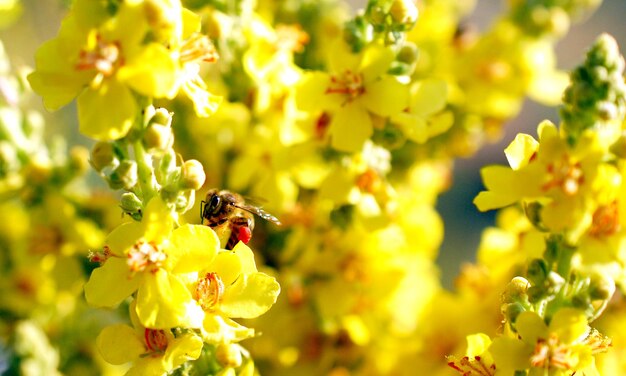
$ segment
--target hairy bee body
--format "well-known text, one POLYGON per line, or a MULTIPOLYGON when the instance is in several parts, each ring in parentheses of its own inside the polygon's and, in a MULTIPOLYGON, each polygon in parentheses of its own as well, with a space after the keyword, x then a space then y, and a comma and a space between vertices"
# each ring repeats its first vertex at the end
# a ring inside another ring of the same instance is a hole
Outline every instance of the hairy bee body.
POLYGON ((207 193, 205 201, 202 201, 201 210, 202 223, 209 226, 216 230, 230 230, 225 248, 232 249, 240 240, 247 245, 252 235, 252 231, 254 227, 254 218, 253 214, 280 226, 280 221, 275 217, 259 207, 247 204, 241 195, 225 190, 212 189, 207 193))

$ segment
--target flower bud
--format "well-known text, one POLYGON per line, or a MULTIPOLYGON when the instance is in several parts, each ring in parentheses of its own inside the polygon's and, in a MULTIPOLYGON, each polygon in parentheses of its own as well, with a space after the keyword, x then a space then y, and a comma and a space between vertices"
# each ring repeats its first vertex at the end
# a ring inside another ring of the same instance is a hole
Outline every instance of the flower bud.
POLYGON ((509 304, 504 305, 503 310, 503 314, 506 320, 511 323, 515 323, 516 320, 519 314, 527 310, 519 303, 511 303, 509 304))
POLYGON ((129 160, 123 160, 120 164, 111 174, 108 181, 109 185, 112 189, 122 189, 129 190, 133 188, 137 183, 138 177, 137 167, 136 162, 129 160))
POLYGON ((616 289, 614 280, 611 278, 601 273, 597 272, 591 276, 590 287, 590 292, 589 292, 591 299, 598 300, 606 300, 610 299, 613 295, 616 289))
POLYGON ((159 0, 147 0, 143 2, 145 14, 152 31, 157 37, 160 40, 168 40, 176 30, 176 26, 179 21, 176 18, 177 10, 175 7, 174 2, 159 0))
POLYGON ((69 167, 74 171, 79 174, 86 172, 89 167, 89 151, 84 147, 80 146, 76 146, 71 148, 69 155, 70 156, 69 163, 69 167))
POLYGON ((540 259, 534 259, 529 262, 527 272, 528 280, 534 285, 543 285, 545 280, 549 274, 548 266, 545 261, 546 260, 540 259))
POLYGON ((397 60, 404 63, 411 65, 417 61, 419 55, 419 51, 417 47, 414 43, 410 42, 406 42, 399 51, 397 55, 397 60))
POLYGON ((146 148, 151 151, 165 151, 172 147, 173 141, 174 140, 172 131, 170 127, 165 125, 156 123, 148 125, 143 136, 143 143, 146 148))
POLYGON ((93 147, 91 151, 90 163, 98 172, 105 168, 114 164, 115 158, 114 149, 112 144, 108 142, 102 141, 98 141, 93 147))
POLYGON ((239 367, 242 363, 242 355, 238 345, 234 344, 221 343, 217 346, 216 351, 216 357, 218 361, 223 367, 228 368, 234 368, 239 367))
POLYGON ((525 300, 528 289, 530 285, 529 281, 523 277, 517 276, 512 279, 507 285, 502 295, 502 299, 504 303, 508 303, 517 302, 525 300))
POLYGON ((183 213, 187 212, 192 208, 195 201, 195 190, 185 190, 180 192, 174 199, 174 203, 176 212, 183 213))
POLYGON ((417 21, 418 17, 418 10, 416 6, 412 0, 395 0, 392 4, 390 10, 390 14, 394 22, 403 25, 404 29, 408 29, 412 28, 417 21))
POLYGON ((541 217, 541 210, 543 209, 543 205, 537 202, 531 202, 533 203, 528 203, 524 205, 524 212, 527 218, 531 223, 534 227, 541 231, 545 231, 545 227, 543 224, 541 217))
POLYGON ((148 123, 148 126, 155 125, 159 125, 169 127, 171 126, 172 118, 173 113, 170 113, 167 109, 163 108, 157 108, 152 115, 148 123))
POLYGON ((133 193, 129 192, 126 192, 122 194, 120 202, 120 206, 125 213, 129 215, 136 220, 140 220, 142 215, 142 203, 140 199, 133 193))
POLYGON ((181 178, 180 185, 183 189, 190 189, 197 190, 201 188, 204 183, 206 176, 202 165, 199 161, 195 160, 189 160, 185 161, 182 167, 182 174, 181 178))

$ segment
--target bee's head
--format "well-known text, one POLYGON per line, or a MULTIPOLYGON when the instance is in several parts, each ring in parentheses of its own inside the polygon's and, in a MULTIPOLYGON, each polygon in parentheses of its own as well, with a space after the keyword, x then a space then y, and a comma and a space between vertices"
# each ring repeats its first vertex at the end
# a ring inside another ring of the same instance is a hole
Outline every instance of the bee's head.
POLYGON ((206 196, 205 201, 202 202, 203 206, 202 211, 202 217, 208 219, 219 215, 222 209, 224 203, 222 198, 219 193, 217 189, 212 189, 208 191, 206 196))

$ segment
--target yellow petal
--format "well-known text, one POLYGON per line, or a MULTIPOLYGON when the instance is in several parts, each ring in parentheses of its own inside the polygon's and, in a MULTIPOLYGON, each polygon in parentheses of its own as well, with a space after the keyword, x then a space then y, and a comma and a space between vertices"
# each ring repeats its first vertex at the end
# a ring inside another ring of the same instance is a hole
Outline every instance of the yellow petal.
POLYGON ((373 134, 373 125, 369 114, 360 106, 356 103, 350 103, 341 108, 333 114, 329 131, 331 138, 331 143, 334 148, 341 151, 350 152, 356 152, 361 150, 365 141, 373 134))
POLYGON ((174 219, 172 216, 172 211, 162 199, 158 197, 155 197, 150 200, 146 207, 141 224, 144 226, 145 230, 144 236, 146 240, 153 241, 157 244, 160 244, 170 237, 174 224, 174 219))
POLYGON ((107 260, 104 265, 94 270, 84 287, 86 300, 88 304, 97 307, 114 307, 137 290, 143 279, 141 273, 130 275, 125 258, 120 258, 112 257, 107 260))
POLYGON ((583 312, 574 308, 561 308, 552 318, 549 327, 550 331, 557 334, 558 338, 564 343, 570 344, 578 340, 583 340, 588 333, 589 328, 587 318, 583 312))
POLYGON ((219 310, 227 316, 233 318, 254 318, 259 316, 266 312, 275 303, 280 291, 280 286, 274 278, 263 273, 256 273, 249 275, 242 274, 224 293, 221 304, 219 306, 219 310))
POLYGON ((180 280, 173 275, 164 271, 163 268, 146 275, 144 282, 137 291, 137 302, 136 311, 140 321, 143 326, 156 329, 166 329, 179 326, 193 328, 197 328, 202 325, 203 311, 197 303, 192 297, 190 292, 180 280))
POLYGON ((540 144, 530 135, 519 133, 511 143, 504 151, 509 164, 513 170, 517 170, 527 165, 531 158, 537 150, 540 144))
POLYGON ((165 47, 156 43, 152 43, 141 50, 141 52, 132 57, 123 67, 118 70, 117 78, 126 83, 132 88, 141 94, 151 97, 162 98, 171 95, 172 91, 176 84, 177 65, 173 58, 165 47))
POLYGON ((364 107, 370 111, 380 116, 387 117, 399 113, 408 107, 409 93, 407 86, 398 82, 395 77, 386 75, 375 81, 366 85, 366 92, 361 96, 360 100, 364 107))
POLYGON ((517 201, 521 197, 515 192, 520 188, 516 186, 516 180, 511 169, 503 166, 489 166, 481 169, 481 174, 485 185, 488 191, 480 192, 478 196, 474 199, 474 203, 480 211, 484 211, 502 207, 509 205, 517 201))
POLYGON ((206 272, 214 272, 218 274, 225 286, 228 286, 234 282, 238 278, 241 273, 242 267, 240 258, 233 251, 221 251, 215 258, 210 267, 206 269, 206 272))
POLYGON ((361 59, 359 70, 363 75, 364 82, 368 83, 373 80, 375 80, 386 73, 395 57, 394 53, 391 49, 379 44, 372 44, 363 51, 362 60, 361 59))
POLYGON ((496 365, 496 368, 504 375, 513 375, 513 371, 520 370, 525 370, 530 368, 530 357, 532 354, 532 347, 527 346, 524 342, 516 339, 505 337, 498 337, 493 340, 493 342, 489 348, 489 350, 492 355, 496 365))
POLYGON ((104 328, 98 336, 96 340, 96 345, 102 356, 108 363, 120 365, 139 358, 141 354, 146 351, 143 341, 137 337, 134 329, 127 325, 119 324, 115 324, 104 328))
POLYGON ((107 80, 96 90, 86 90, 78 97, 77 104, 78 108, 79 128, 81 133, 93 139, 106 141, 118 139, 125 136, 130 129, 137 113, 137 108, 135 100, 129 89, 115 80, 107 80))
POLYGON ((125 257, 128 250, 144 236, 144 226, 136 222, 128 222, 122 224, 114 229, 107 237, 105 241, 105 244, 110 250, 113 255, 125 257))
POLYGON ((230 319, 219 315, 211 314, 207 314, 203 323, 203 331, 202 335, 205 341, 212 343, 226 343, 237 342, 254 336, 254 330, 241 325, 230 319))
POLYGON ((255 262, 254 255, 252 251, 245 243, 240 242, 233 248, 233 252, 238 256, 241 263, 241 273, 245 274, 249 274, 257 272, 257 270, 255 262))
POLYGON ((165 369, 168 370, 173 370, 182 364, 187 361, 196 359, 200 356, 203 345, 202 339, 197 335, 190 333, 186 333, 168 343, 168 345, 162 361, 165 369))
POLYGON ((411 112, 425 117, 436 112, 440 111, 445 107, 447 98, 447 85, 445 81, 436 79, 425 79, 414 84, 411 88, 410 108, 411 112))
POLYGON ((301 110, 309 112, 325 110, 336 108, 343 102, 338 94, 326 94, 326 90, 331 85, 331 80, 328 74, 321 72, 310 72, 303 75, 296 88, 295 93, 295 98, 296 106, 301 110))
POLYGON ((195 271, 199 271, 209 266, 217 254, 220 243, 215 232, 208 226, 186 224, 174 230, 170 239, 170 246, 166 252, 168 256, 165 262, 164 268, 175 273, 187 273, 195 271))
POLYGON ((535 312, 526 311, 519 314, 515 322, 515 326, 522 340, 527 343, 530 347, 534 347, 538 339, 542 339, 547 340, 549 336, 548 328, 541 317, 535 312))

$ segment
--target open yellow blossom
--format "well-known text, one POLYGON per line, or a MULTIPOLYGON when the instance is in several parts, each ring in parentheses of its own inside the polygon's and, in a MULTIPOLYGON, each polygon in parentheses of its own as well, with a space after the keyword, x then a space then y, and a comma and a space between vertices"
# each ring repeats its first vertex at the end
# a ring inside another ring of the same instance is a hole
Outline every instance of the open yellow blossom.
POLYGON ((395 57, 394 53, 390 48, 375 44, 368 45, 360 54, 352 54, 345 45, 339 43, 334 46, 329 67, 330 73, 316 71, 305 73, 296 90, 296 101, 299 108, 307 112, 324 111, 328 113, 331 119, 328 128, 331 144, 337 150, 352 152, 359 151, 365 141, 373 134, 374 124, 372 116, 387 117, 398 113, 408 106, 408 87, 400 82, 396 77, 386 73, 395 57))
POLYGON ((202 310, 177 274, 198 271, 208 266, 216 255, 219 245, 219 239, 210 227, 198 225, 184 225, 172 231, 173 221, 169 209, 160 199, 156 198, 151 200, 146 209, 142 222, 125 223, 113 230, 106 240, 103 265, 93 271, 89 280, 85 285, 85 297, 89 304, 101 307, 113 307, 136 291, 137 304, 136 308, 139 319, 144 326, 156 329, 170 328, 178 326, 191 327, 200 327, 202 318, 202 310))

